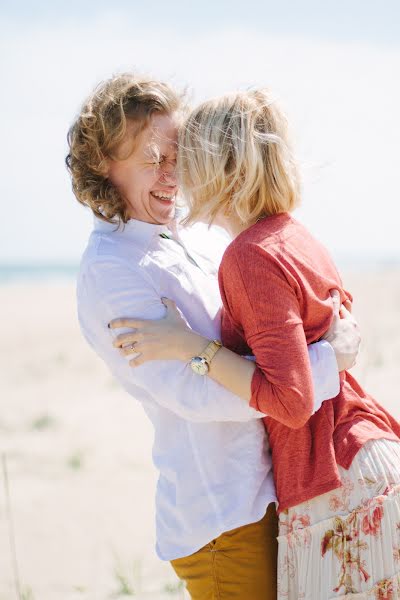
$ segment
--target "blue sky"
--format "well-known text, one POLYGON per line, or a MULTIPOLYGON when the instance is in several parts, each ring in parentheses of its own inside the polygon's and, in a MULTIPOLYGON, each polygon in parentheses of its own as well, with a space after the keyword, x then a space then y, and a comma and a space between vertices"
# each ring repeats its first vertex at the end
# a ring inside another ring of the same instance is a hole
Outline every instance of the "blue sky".
POLYGON ((391 0, 379 3, 370 1, 236 2, 169 3, 151 2, 80 2, 73 0, 69 2, 15 2, 1 7, 0 66, 1 77, 0 116, 5 143, 0 146, 2 177, 0 181, 0 208, 7 223, 0 240, 0 262, 21 261, 77 261, 91 228, 91 216, 73 198, 63 162, 66 150, 65 135, 81 102, 99 80, 121 70, 138 70, 189 88, 193 102, 228 90, 266 84, 275 91, 288 112, 304 169, 304 204, 298 215, 337 256, 400 258, 400 196, 398 186, 400 123, 398 108, 400 104, 400 2, 391 0))

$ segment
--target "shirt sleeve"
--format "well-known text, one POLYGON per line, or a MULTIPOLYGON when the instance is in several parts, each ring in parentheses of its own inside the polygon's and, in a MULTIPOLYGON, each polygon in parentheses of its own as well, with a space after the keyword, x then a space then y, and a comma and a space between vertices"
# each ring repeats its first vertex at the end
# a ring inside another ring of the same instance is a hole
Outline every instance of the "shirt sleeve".
POLYGON ((336 357, 334 350, 328 341, 323 340, 318 342, 308 345, 308 352, 310 361, 312 376, 314 396, 313 414, 318 411, 324 401, 334 398, 340 393, 340 379, 336 357))
POLYGON ((220 273, 220 286, 224 304, 238 330, 243 336, 256 358, 257 367, 252 380, 252 395, 250 405, 269 416, 292 428, 302 427, 328 394, 332 399, 339 385, 337 367, 333 365, 333 349, 323 344, 316 348, 317 344, 310 346, 310 354, 307 344, 296 289, 274 257, 264 249, 254 244, 247 244, 236 249, 234 245, 229 248, 225 255, 220 273), (332 389, 319 384, 327 371, 334 374, 332 389), (318 359, 324 353, 324 366, 318 359), (312 366, 319 365, 313 373, 312 366), (317 395, 314 401, 314 387, 317 395))
MULTIPOLYGON (((196 375, 189 366, 181 361, 151 361, 134 368, 129 366, 128 359, 120 354, 112 345, 112 339, 123 330, 111 330, 107 326, 111 320, 120 317, 129 317, 141 319, 161 319, 166 312, 154 283, 143 271, 140 275, 122 260, 112 257, 103 259, 91 262, 81 275, 78 285, 78 309, 80 325, 83 333, 90 344, 106 363, 114 375, 127 392, 142 402, 151 401, 175 413, 186 420, 201 422, 220 421, 245 421, 266 416, 252 407, 243 400, 209 378, 196 375)), ((172 298, 176 302, 179 307, 179 298, 172 298)))

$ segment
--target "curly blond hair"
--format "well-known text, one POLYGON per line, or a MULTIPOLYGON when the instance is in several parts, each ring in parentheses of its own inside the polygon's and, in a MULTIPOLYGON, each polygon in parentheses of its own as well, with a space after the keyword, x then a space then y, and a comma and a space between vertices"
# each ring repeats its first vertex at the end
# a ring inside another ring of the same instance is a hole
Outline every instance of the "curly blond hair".
POLYGON ((178 162, 181 188, 190 209, 185 223, 191 223, 206 218, 210 224, 218 214, 235 215, 241 223, 249 225, 263 217, 293 210, 300 200, 300 180, 296 162, 290 146, 286 118, 269 91, 264 89, 229 94, 206 101, 190 113, 180 131, 178 162))
POLYGON ((119 144, 124 140, 127 130, 128 122, 134 125, 134 137, 138 136, 149 123, 151 117, 154 113, 171 114, 181 109, 182 99, 168 84, 125 73, 113 77, 100 83, 86 101, 68 133, 69 152, 66 158, 66 164, 71 176, 73 191, 78 201, 91 209, 96 216, 103 220, 114 223, 127 222, 128 218, 126 202, 117 189, 107 177, 107 159, 121 159, 117 152, 119 144))

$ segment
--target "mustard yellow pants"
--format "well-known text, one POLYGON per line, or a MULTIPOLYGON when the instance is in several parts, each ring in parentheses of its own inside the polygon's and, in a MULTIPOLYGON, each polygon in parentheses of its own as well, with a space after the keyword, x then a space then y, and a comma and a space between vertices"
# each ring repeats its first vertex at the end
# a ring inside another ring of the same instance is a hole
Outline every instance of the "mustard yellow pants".
POLYGON ((172 566, 179 578, 185 581, 188 592, 193 600, 276 600, 277 594, 276 587, 278 521, 274 504, 270 504, 265 515, 261 521, 226 532, 190 556, 171 561, 172 566))

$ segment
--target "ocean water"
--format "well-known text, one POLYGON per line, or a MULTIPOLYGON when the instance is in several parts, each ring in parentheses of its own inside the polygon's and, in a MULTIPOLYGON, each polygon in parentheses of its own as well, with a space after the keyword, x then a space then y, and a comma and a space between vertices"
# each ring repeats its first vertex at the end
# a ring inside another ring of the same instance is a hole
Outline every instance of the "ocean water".
MULTIPOLYGON (((74 263, 69 264, 63 263, 46 263, 30 264, 26 263, 10 264, 0 264, 0 286, 6 284, 18 282, 37 282, 60 281, 74 281, 77 276, 79 268, 79 263, 74 263)), ((387 257, 383 258, 369 257, 351 257, 338 255, 334 257, 336 264, 340 271, 372 272, 391 271, 400 271, 400 257, 387 257)))
POLYGON ((0 285, 17 282, 32 282, 59 281, 73 281, 77 276, 79 264, 55 264, 0 264, 0 285))

